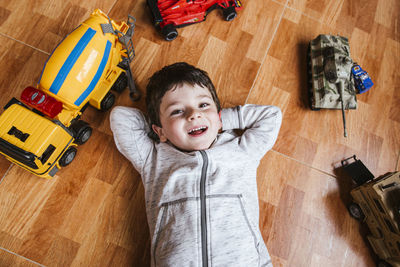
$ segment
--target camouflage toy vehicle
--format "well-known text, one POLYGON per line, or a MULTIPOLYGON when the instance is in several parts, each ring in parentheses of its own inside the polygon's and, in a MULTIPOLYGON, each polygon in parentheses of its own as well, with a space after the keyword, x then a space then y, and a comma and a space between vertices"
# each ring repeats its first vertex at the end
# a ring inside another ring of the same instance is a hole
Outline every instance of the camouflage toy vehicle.
POLYGON ((350 174, 358 186, 351 191, 353 201, 348 207, 351 216, 366 223, 371 233, 367 237, 367 238, 376 255, 379 257, 378 266, 387 266, 400 267, 400 172, 396 172, 388 173, 375 179, 362 162, 353 156, 355 161, 350 164, 347 163, 351 158, 342 161, 345 170, 350 174))
POLYGON ((350 56, 350 51, 348 39, 346 37, 329 35, 320 35, 309 43, 308 56, 309 92, 310 104, 311 110, 328 109, 342 109, 344 128, 344 135, 347 136, 344 109, 357 109, 356 93, 351 73, 353 62, 350 56))

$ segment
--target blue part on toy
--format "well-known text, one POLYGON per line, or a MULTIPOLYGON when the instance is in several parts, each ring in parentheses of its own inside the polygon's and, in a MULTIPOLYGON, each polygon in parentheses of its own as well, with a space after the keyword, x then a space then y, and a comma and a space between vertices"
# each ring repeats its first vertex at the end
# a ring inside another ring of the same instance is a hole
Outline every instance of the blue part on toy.
POLYGON ((362 69, 359 65, 355 64, 352 68, 352 74, 355 82, 355 86, 357 89, 359 94, 363 93, 369 90, 373 85, 373 83, 370 77, 366 71, 362 69))

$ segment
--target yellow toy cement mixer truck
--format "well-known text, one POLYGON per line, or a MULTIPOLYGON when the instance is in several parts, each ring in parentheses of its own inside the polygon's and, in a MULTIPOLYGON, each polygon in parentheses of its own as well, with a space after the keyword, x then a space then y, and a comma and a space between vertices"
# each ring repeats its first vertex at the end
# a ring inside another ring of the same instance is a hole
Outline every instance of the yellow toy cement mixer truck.
POLYGON ((59 169, 71 163, 77 152, 76 146, 85 143, 91 135, 92 129, 88 124, 80 119, 81 114, 89 104, 100 110, 108 110, 113 105, 115 97, 109 90, 120 92, 129 86, 132 98, 136 100, 140 97, 139 91, 135 88, 129 64, 134 56, 134 51, 131 38, 133 34, 134 18, 128 15, 128 21, 116 23, 100 10, 97 9, 56 47, 46 62, 36 88, 28 87, 22 92, 20 100, 14 98, 4 107, 4 111, 0 116, 0 152, 10 161, 39 176, 47 178, 53 177, 59 169))

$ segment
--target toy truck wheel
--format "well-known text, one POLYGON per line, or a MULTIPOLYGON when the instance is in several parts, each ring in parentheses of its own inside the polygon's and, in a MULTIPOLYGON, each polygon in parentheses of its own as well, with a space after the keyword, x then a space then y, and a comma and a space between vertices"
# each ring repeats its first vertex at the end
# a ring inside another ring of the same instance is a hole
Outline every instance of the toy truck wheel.
POLYGON ((112 90, 118 93, 119 93, 123 92, 128 85, 128 80, 127 76, 125 72, 122 72, 116 81, 113 85, 111 89, 112 90))
POLYGON ((165 40, 170 41, 175 40, 178 35, 178 33, 176 29, 172 24, 167 24, 169 25, 164 26, 161 30, 162 35, 164 36, 165 40))
POLYGON ((230 7, 223 9, 223 15, 226 21, 231 21, 236 18, 237 14, 237 13, 234 6, 230 6, 230 7))
POLYGON ((62 167, 64 167, 68 165, 72 162, 76 155, 77 151, 77 149, 76 148, 71 146, 71 147, 68 148, 62 156, 59 161, 59 165, 62 167))
POLYGON ((115 101, 115 96, 110 92, 108 92, 101 102, 101 109, 102 111, 106 111, 110 109, 113 105, 115 101))
POLYGON ((81 120, 80 120, 73 122, 70 127, 74 135, 75 140, 74 142, 79 145, 81 145, 87 142, 90 137, 92 133, 92 128, 85 122, 81 120))
POLYGON ((365 217, 365 216, 361 209, 359 205, 353 202, 354 203, 349 204, 348 207, 349 212, 352 217, 360 221, 362 221, 365 217))

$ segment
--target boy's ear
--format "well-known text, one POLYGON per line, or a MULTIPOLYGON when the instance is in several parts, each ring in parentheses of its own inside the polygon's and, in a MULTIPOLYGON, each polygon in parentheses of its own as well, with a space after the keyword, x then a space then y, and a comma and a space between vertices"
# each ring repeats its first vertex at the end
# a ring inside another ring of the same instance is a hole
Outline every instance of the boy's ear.
POLYGON ((152 124, 152 128, 153 130, 158 136, 160 140, 160 142, 166 142, 167 140, 167 139, 163 133, 163 131, 162 127, 160 127, 154 124, 152 124))

